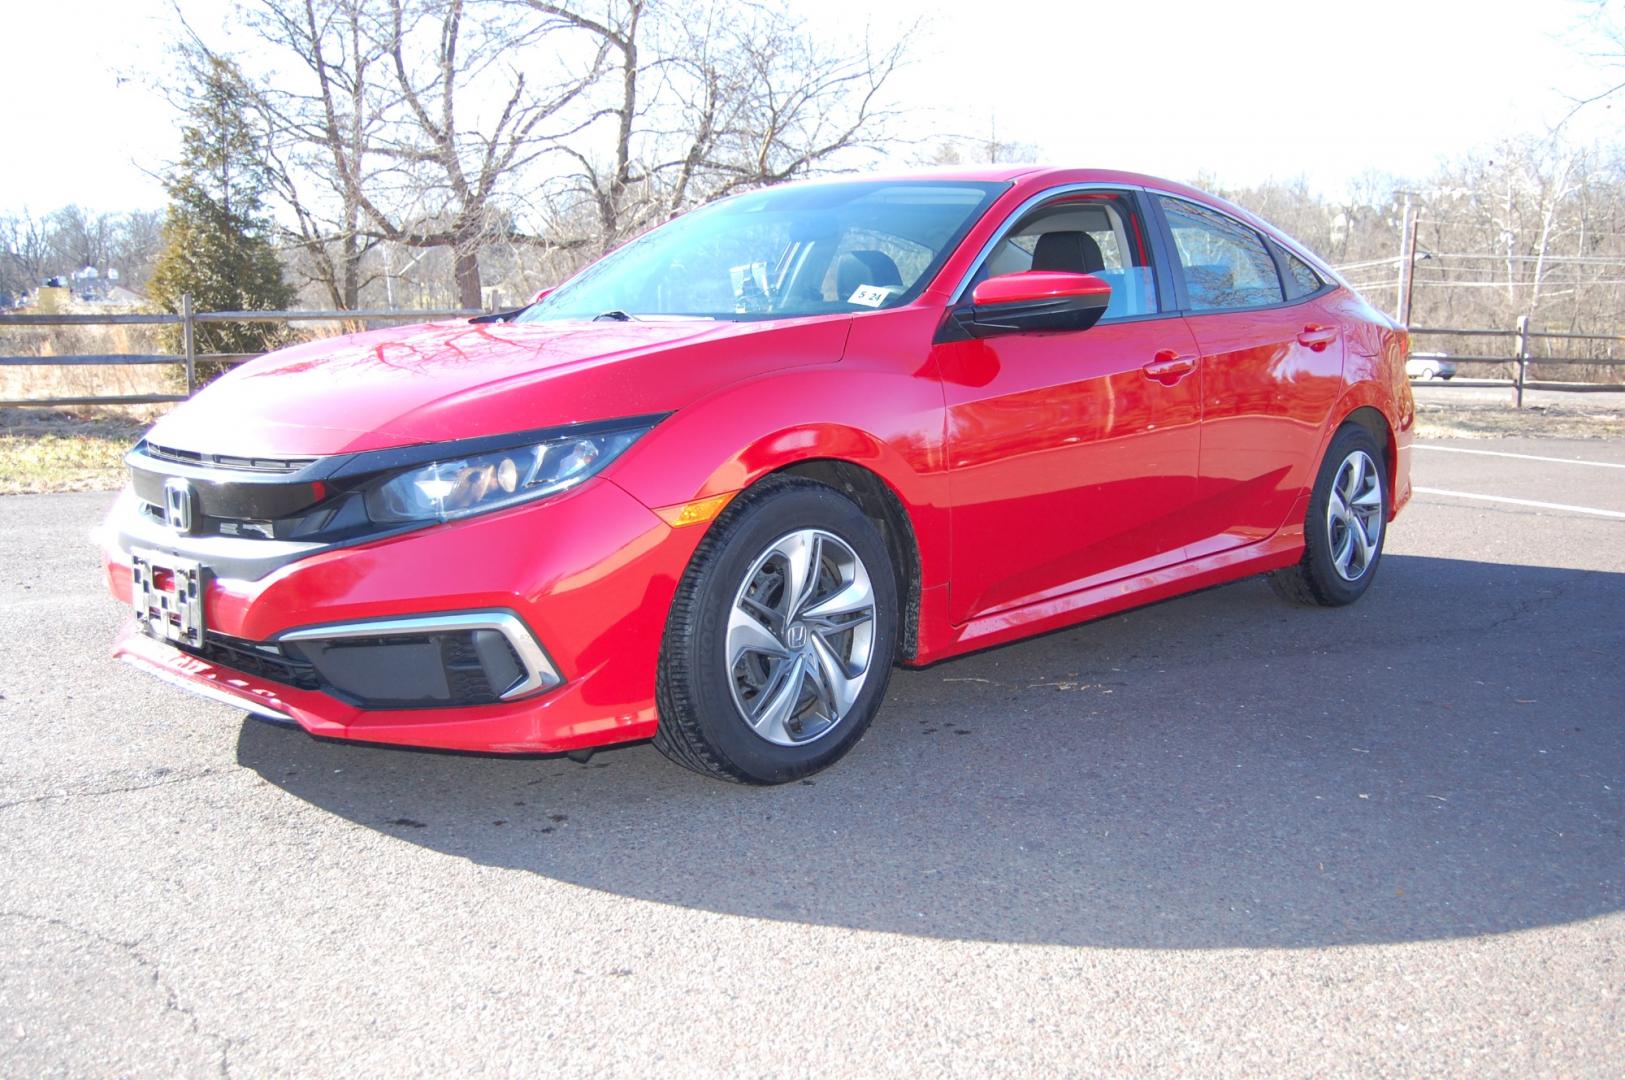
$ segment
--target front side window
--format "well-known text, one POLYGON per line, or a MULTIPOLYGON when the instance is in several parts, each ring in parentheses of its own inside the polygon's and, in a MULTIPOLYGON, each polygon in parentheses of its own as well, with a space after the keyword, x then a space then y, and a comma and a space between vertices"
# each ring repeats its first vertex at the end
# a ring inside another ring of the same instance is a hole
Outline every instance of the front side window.
POLYGON ((683 216, 636 239, 591 266, 524 312, 519 321, 590 319, 601 316, 709 318, 730 320, 789 317, 891 308, 910 301, 925 288, 948 255, 1006 184, 956 181, 872 182, 791 185, 737 196, 683 216))
POLYGON ((1263 306, 1281 303, 1285 298, 1276 264, 1255 231, 1221 214, 1181 199, 1158 195, 1182 268, 1190 310, 1218 310, 1263 306))
POLYGON ((1094 274, 1112 285, 1111 300, 1103 319, 1149 315, 1158 312, 1156 285, 1145 240, 1130 197, 1126 194, 1090 192, 1062 197, 1031 212, 998 242, 973 280, 973 284, 992 276, 1035 270, 1047 270, 1094 274))

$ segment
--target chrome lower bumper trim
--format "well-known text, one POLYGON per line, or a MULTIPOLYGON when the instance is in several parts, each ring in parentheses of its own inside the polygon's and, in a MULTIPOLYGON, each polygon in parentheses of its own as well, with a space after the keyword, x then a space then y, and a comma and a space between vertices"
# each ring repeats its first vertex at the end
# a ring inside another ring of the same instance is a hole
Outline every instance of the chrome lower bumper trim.
POLYGON ((525 673, 524 678, 499 694, 500 700, 507 701, 559 685, 563 680, 543 648, 523 621, 512 612, 499 610, 475 611, 386 618, 315 626, 285 632, 276 636, 276 643, 353 638, 383 637, 392 635, 489 630, 500 632, 514 650, 525 673))
POLYGON ((143 672, 206 699, 244 711, 266 719, 289 724, 295 724, 293 717, 262 704, 250 698, 220 689, 183 677, 136 656, 124 655, 120 659, 143 672))

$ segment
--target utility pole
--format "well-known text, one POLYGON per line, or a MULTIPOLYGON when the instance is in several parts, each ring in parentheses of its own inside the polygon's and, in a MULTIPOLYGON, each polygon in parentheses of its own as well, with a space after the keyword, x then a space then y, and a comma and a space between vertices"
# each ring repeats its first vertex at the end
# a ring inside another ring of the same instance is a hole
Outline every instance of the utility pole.
POLYGON ((1404 197, 1403 215, 1399 261, 1399 274, 1396 298, 1396 317, 1402 325, 1410 325, 1417 229, 1413 206, 1413 192, 1406 191, 1401 193, 1404 197))

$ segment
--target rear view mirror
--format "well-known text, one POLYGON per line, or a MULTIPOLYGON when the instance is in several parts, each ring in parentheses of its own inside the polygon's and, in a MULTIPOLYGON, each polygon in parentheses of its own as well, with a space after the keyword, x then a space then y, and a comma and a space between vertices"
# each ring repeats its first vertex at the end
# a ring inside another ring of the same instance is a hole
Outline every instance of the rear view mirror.
POLYGON ((1027 271, 988 278, 974 288, 968 311, 962 309, 957 318, 965 331, 972 337, 987 337, 1000 334, 1045 331, 1081 331, 1092 327, 1103 315, 1110 301, 1111 285, 1095 275, 1050 271, 1027 271))

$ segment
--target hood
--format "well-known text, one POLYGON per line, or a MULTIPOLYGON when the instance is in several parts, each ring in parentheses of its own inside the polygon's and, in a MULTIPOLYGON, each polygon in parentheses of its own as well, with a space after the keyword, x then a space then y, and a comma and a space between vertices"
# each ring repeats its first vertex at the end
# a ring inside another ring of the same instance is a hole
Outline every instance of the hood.
POLYGON ((251 456, 322 456, 675 410, 726 385, 783 368, 839 361, 851 320, 849 315, 768 322, 719 322, 675 319, 625 322, 439 323, 376 331, 314 342, 268 354, 221 377, 162 418, 147 436, 157 445, 196 452, 251 456))

